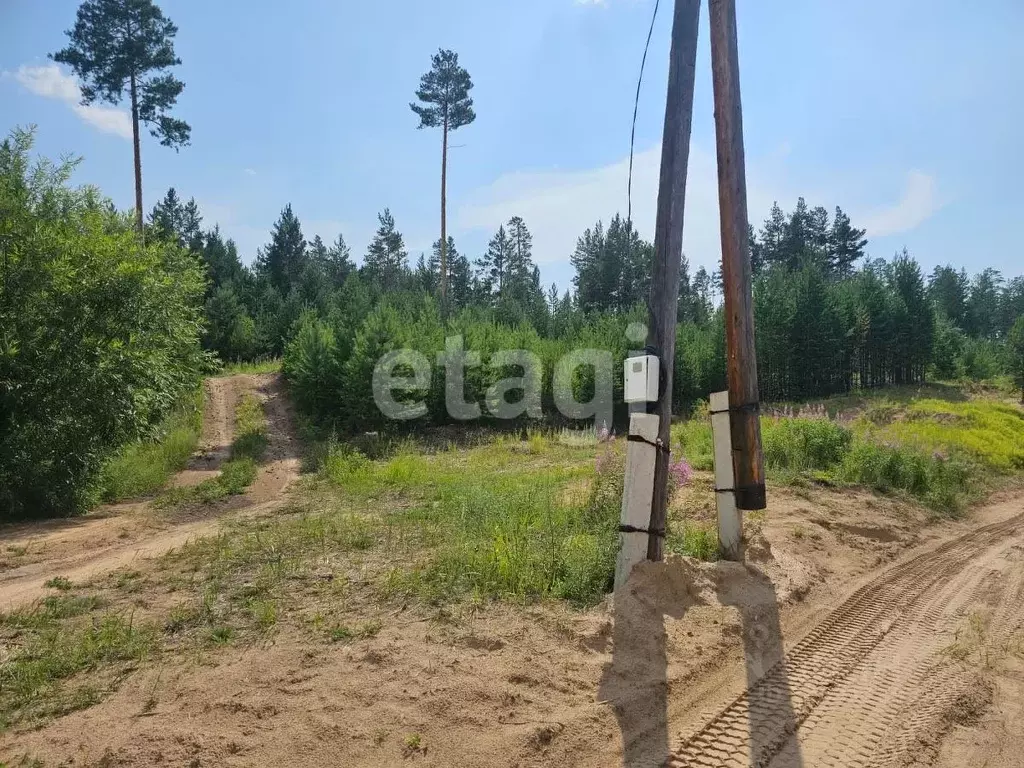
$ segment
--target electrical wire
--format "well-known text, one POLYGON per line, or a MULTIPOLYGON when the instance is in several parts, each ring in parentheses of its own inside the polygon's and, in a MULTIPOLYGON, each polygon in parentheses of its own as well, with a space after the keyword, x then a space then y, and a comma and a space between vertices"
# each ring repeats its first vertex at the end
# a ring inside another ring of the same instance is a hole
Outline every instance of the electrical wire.
MULTIPOLYGON (((631 194, 635 136, 635 132, 640 94, 646 60, 655 23, 657 17, 660 0, 656 0, 647 37, 641 64, 636 91, 630 141, 629 167, 627 185, 627 231, 631 231, 631 194)), ((632 241, 629 237, 627 242, 632 241)))

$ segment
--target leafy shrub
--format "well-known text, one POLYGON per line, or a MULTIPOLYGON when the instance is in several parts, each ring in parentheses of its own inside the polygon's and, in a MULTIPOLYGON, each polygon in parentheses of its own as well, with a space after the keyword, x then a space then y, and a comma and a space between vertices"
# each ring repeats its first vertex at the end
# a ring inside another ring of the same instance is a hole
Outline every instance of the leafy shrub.
POLYGON ((809 419, 799 418, 778 419, 762 419, 762 439, 765 462, 771 468, 794 471, 825 470, 839 463, 851 445, 852 433, 849 429, 823 418, 809 419))
POLYGON ((74 162, 55 165, 42 161, 30 168, 31 133, 16 131, 0 147, 0 208, 3 212, 5 265, 0 306, 0 501, 0 517, 66 515, 82 510, 94 499, 97 475, 111 454, 128 442, 153 436, 163 418, 195 388, 204 358, 199 346, 204 278, 201 263, 177 245, 158 242, 142 245, 127 215, 116 213, 94 189, 67 187, 74 162))

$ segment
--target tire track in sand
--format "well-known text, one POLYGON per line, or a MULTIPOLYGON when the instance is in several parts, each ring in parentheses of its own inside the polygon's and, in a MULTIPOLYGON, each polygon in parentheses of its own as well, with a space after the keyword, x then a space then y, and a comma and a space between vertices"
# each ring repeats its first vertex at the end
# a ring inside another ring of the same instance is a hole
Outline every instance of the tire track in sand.
POLYGON ((786 654, 785 658, 693 733, 684 737, 666 762, 666 766, 806 768, 825 766, 864 768, 901 765, 911 758, 919 759, 923 743, 934 742, 957 707, 984 694, 984 686, 975 671, 939 653, 952 639, 952 629, 979 604, 997 605, 987 631, 995 638, 1021 627, 1020 596, 1024 590, 1024 566, 1019 557, 1019 535, 1024 525, 1024 513, 1005 521, 979 528, 895 567, 857 590, 786 654))

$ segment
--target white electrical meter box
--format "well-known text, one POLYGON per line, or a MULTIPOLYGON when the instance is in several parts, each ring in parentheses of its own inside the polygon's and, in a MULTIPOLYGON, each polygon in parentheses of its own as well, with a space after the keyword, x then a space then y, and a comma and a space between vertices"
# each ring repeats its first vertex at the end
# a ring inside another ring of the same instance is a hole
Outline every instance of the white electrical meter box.
POLYGON ((644 355, 627 358, 624 363, 624 399, 626 403, 637 403, 654 402, 658 400, 659 388, 659 358, 654 355, 644 355))

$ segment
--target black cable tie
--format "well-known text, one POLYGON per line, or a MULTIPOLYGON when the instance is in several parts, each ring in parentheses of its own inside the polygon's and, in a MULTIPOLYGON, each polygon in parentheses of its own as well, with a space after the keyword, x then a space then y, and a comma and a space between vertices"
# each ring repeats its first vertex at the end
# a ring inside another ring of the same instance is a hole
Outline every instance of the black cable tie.
POLYGON ((634 526, 627 524, 620 524, 619 528, 619 532, 624 533, 642 533, 661 537, 665 536, 665 529, 659 529, 651 530, 634 526))
POLYGON ((671 453, 670 449, 665 445, 659 442, 653 442, 637 434, 627 434, 627 442, 641 442, 656 448, 657 450, 665 452, 667 454, 671 453))
POLYGON ((735 412, 739 413, 746 412, 760 413, 760 404, 757 402, 733 407, 731 406, 725 409, 713 410, 709 410, 709 414, 712 415, 723 413, 730 413, 735 412))

